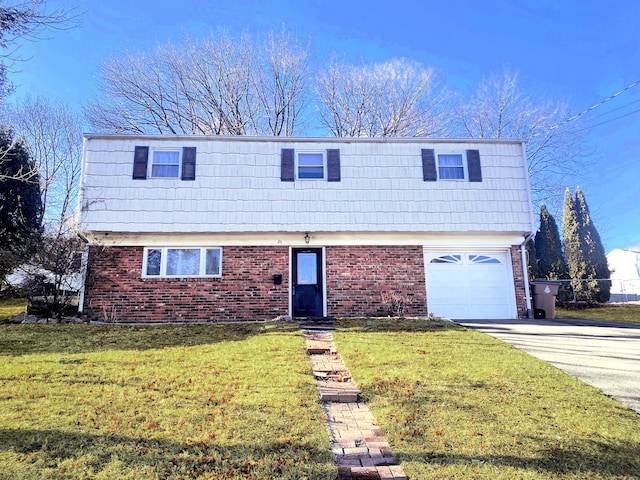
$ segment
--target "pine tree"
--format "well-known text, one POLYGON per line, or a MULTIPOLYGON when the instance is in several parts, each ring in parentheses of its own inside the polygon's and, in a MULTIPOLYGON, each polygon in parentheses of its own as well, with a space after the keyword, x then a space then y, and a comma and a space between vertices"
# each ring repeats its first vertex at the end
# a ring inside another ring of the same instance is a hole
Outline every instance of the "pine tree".
POLYGON ((604 303, 609 301, 611 284, 610 280, 610 272, 607 261, 605 252, 598 232, 591 219, 588 206, 579 186, 576 191, 576 197, 575 202, 581 226, 581 241, 584 254, 587 265, 587 278, 591 279, 608 279, 603 281, 596 281, 588 282, 589 286, 589 300, 604 303))
POLYGON ((9 130, 0 130, 0 281, 18 265, 26 260, 35 252, 40 236, 40 231, 42 219, 42 207, 40 195, 39 177, 35 171, 35 164, 30 158, 25 145, 20 141, 13 141, 13 132, 9 130))
MULTIPOLYGON (((565 192, 564 202, 562 235, 563 239, 564 253, 568 274, 571 279, 581 279, 586 278, 586 264, 582 250, 581 240, 580 221, 574 200, 568 188, 565 192)), ((585 284, 582 282, 573 282, 575 300, 584 300, 584 290, 585 284)))
POLYGON ((535 237, 535 249, 538 262, 538 273, 543 278, 555 280, 567 278, 567 269, 566 264, 562 250, 562 245, 556 221, 543 203, 540 209, 540 225, 535 237))
POLYGON ((580 188, 578 186, 575 201, 567 188, 565 195, 563 227, 563 233, 564 253, 570 278, 575 280, 573 284, 575 295, 575 299, 590 302, 608 302, 611 282, 607 280, 599 282, 595 279, 609 279, 610 275, 604 250, 598 233, 591 219, 587 204, 580 188))

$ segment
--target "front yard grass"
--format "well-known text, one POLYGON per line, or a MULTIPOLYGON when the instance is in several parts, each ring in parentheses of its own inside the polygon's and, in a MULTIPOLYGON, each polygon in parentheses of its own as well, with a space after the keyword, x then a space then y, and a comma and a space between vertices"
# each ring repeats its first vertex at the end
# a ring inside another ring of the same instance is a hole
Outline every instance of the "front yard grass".
MULTIPOLYGON (((303 339, 296 324, 146 326, 46 325, 0 325, 0 479, 334 479, 337 474, 303 339)), ((388 320, 339 321, 334 336, 339 350, 410 479, 640 479, 640 417, 615 401, 558 370, 491 337, 447 323, 388 320)))
POLYGON ((636 304, 629 304, 625 305, 604 305, 596 307, 582 308, 576 308, 556 307, 556 318, 573 318, 591 320, 597 320, 617 322, 636 324, 640 324, 640 305, 636 304))
POLYGON ((436 323, 433 327, 418 327, 411 321, 363 321, 341 321, 333 335, 339 351, 375 416, 406 474, 412 479, 583 479, 640 479, 640 416, 596 390, 553 367, 489 336, 456 326, 436 323))
POLYGON ((17 315, 26 311, 26 301, 23 299, 0 299, 0 322, 4 321, 12 316, 17 315))
POLYGON ((248 325, 199 325, 146 327, 70 325, 0 325, 0 479, 197 479, 334 479, 336 472, 311 370, 299 329, 296 324, 252 324, 248 325))

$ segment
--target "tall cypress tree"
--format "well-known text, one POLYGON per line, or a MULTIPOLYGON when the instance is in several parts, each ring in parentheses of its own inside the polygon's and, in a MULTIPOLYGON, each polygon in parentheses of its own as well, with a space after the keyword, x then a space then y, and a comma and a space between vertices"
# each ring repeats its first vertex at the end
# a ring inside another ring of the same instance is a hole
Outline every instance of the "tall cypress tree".
MULTIPOLYGON (((568 275, 572 279, 581 279, 586 278, 586 262, 582 250, 580 220, 576 206, 572 196, 568 188, 565 192, 563 214, 563 222, 562 233, 564 249, 564 255, 566 262, 568 275)), ((585 284, 580 281, 573 283, 573 286, 576 300, 584 300, 584 290, 585 284)))
POLYGON ((595 279, 609 279, 610 275, 604 250, 598 233, 591 219, 587 204, 580 188, 578 186, 575 201, 567 188, 565 195, 563 227, 563 233, 564 253, 570 278, 576 280, 573 285, 577 300, 592 302, 605 302, 609 300, 611 282, 609 280, 599 281, 595 279))
POLYGON ((581 242, 587 267, 587 275, 585 278, 600 280, 588 282, 588 300, 602 303, 607 302, 610 297, 610 272, 607 261, 605 252, 598 232, 591 219, 589 209, 580 187, 577 187, 575 203, 581 229, 581 242))
POLYGON ((562 250, 562 245, 556 221, 543 203, 540 209, 540 225, 535 237, 535 249, 538 262, 538 273, 541 277, 555 280, 567 278, 567 269, 566 264, 562 250))

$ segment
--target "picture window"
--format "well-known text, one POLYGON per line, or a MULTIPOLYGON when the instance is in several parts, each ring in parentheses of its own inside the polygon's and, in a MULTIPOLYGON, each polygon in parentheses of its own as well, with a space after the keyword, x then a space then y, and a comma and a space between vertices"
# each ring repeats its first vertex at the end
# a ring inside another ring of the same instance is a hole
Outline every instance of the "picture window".
POLYGON ((174 248, 164 247, 162 248, 146 248, 144 252, 143 267, 143 277, 220 277, 221 273, 222 249, 218 247, 196 248, 174 248))

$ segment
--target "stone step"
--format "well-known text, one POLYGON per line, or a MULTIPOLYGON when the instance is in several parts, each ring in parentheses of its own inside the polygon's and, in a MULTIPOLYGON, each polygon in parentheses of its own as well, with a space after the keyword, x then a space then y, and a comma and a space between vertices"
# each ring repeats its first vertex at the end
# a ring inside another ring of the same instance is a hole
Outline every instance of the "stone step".
POLYGON ((349 403, 358 402, 361 391, 352 383, 327 382, 317 381, 316 383, 320 398, 321 401, 326 402, 349 403))

